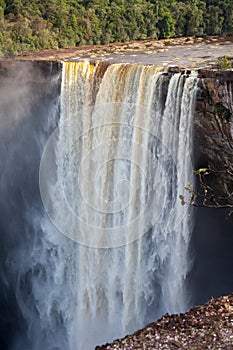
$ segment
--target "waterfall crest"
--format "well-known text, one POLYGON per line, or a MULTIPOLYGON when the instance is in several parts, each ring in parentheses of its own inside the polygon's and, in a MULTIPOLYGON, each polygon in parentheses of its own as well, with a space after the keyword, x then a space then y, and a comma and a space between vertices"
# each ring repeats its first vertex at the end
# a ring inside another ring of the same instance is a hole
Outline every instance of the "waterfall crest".
POLYGON ((69 346, 72 350, 90 349, 94 346, 128 334, 165 313, 184 312, 189 306, 185 281, 189 268, 188 249, 192 226, 192 216, 189 208, 180 204, 179 195, 184 193, 184 188, 192 179, 192 165, 190 156, 192 152, 192 121, 197 83, 197 75, 176 73, 171 78, 163 69, 152 66, 121 64, 105 65, 101 63, 93 65, 88 62, 64 62, 62 75, 60 125, 45 150, 40 175, 42 199, 52 221, 69 239, 64 244, 59 263, 66 280, 67 293, 65 315, 69 346), (51 161, 54 162, 54 172, 48 180, 47 172, 51 167, 51 161), (54 146, 56 150, 54 156, 49 155, 54 146))

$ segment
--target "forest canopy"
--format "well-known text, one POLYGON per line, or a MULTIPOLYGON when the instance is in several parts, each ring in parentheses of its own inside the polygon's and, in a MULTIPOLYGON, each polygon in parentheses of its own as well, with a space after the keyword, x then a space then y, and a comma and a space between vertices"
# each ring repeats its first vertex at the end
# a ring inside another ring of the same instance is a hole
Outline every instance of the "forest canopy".
POLYGON ((185 0, 181 1, 171 0, 45 0, 0 0, 0 55, 15 54, 25 51, 31 51, 41 49, 59 48, 89 44, 106 44, 114 42, 121 42, 131 40, 155 39, 186 36, 221 35, 233 35, 233 11, 232 0, 185 0))

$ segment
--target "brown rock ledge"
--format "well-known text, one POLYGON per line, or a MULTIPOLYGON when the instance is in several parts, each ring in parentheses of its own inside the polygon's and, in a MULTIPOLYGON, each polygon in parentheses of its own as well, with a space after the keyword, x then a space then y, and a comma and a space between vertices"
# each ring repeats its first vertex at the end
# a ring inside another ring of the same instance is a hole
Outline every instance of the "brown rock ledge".
POLYGON ((211 299, 206 305, 195 307, 186 313, 178 315, 166 315, 156 322, 148 325, 143 329, 136 332, 120 340, 115 340, 112 344, 108 344, 101 346, 97 346, 95 350, 114 349, 152 349, 173 350, 178 349, 201 350, 205 349, 218 350, 233 350, 233 294, 221 297, 217 299, 211 299))

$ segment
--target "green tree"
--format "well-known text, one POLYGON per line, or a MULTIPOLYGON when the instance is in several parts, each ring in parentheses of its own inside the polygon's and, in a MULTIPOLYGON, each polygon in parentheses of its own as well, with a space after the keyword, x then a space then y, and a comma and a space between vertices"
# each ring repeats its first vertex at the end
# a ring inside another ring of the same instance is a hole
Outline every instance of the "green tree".
POLYGON ((162 10, 159 15, 158 27, 159 29, 159 38, 169 38, 175 35, 175 21, 171 14, 170 10, 167 9, 167 10, 162 9, 162 10))
POLYGON ((219 7, 222 9, 223 13, 223 19, 224 17, 223 26, 223 34, 232 35, 233 31, 233 11, 232 0, 225 0, 219 2, 219 7))
POLYGON ((221 35, 223 32, 223 24, 224 20, 223 13, 222 9, 217 6, 211 5, 210 5, 207 10, 207 15, 206 26, 207 26, 206 30, 206 34, 211 35, 221 35))
POLYGON ((1 53, 15 53, 25 50, 34 50, 42 48, 66 47, 75 45, 108 43, 118 41, 157 38, 168 38, 177 36, 233 34, 233 13, 232 0, 112 0, 0 0, 0 47, 1 53))

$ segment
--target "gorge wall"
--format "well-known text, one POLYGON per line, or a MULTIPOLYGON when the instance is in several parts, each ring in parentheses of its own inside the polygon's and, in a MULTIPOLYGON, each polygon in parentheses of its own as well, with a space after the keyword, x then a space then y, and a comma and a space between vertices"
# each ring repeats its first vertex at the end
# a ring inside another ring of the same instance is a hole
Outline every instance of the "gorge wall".
POLYGON ((195 146, 196 157, 203 162, 203 166, 209 164, 211 168, 216 169, 215 180, 219 185, 214 184, 222 194, 226 196, 231 194, 233 192, 232 171, 233 158, 232 153, 233 147, 232 136, 233 130, 232 126, 233 104, 233 71, 222 71, 200 70, 199 75, 199 91, 197 97, 197 111, 194 125, 195 135, 195 146), (216 172, 220 169, 220 173, 216 172))
MULTIPOLYGON (((216 171, 206 177, 208 183, 214 190, 216 197, 225 197, 224 203, 232 204, 232 189, 233 181, 232 173, 233 155, 232 150, 233 144, 232 140, 233 82, 233 71, 221 71, 201 69, 199 72, 199 86, 197 96, 196 109, 196 113, 194 121, 194 159, 195 169, 210 167, 216 171)), ((191 243, 191 249, 195 258, 193 269, 191 276, 194 301, 195 304, 204 303, 210 296, 217 297, 221 295, 230 293, 233 288, 233 277, 232 275, 233 265, 231 257, 231 248, 233 243, 232 234, 232 218, 228 219, 229 210, 223 209, 218 209, 196 208, 195 213, 195 226, 191 243)))
MULTIPOLYGON (((127 282, 127 291, 121 289, 120 274, 129 275, 130 270, 144 272, 139 260, 143 250, 148 253, 152 246, 152 242, 142 241, 142 246, 135 244, 136 255, 128 246, 128 266, 125 272, 123 262, 125 253, 119 249, 114 252, 118 262, 117 269, 109 252, 104 255, 93 250, 77 249, 76 243, 68 240, 49 222, 42 204, 39 187, 39 170, 42 153, 48 139, 57 126, 62 113, 71 113, 76 107, 82 111, 84 100, 87 108, 97 101, 104 103, 118 96, 118 104, 122 95, 130 96, 132 105, 139 97, 143 103, 148 105, 154 98, 162 115, 172 118, 178 123, 180 106, 189 106, 187 96, 191 96, 195 86, 191 84, 185 95, 184 83, 190 80, 191 72, 184 72, 173 68, 159 76, 155 68, 132 65, 125 68, 117 67, 108 71, 111 78, 105 81, 105 87, 98 96, 99 87, 108 66, 104 64, 100 66, 71 64, 66 66, 66 75, 61 76, 61 63, 12 62, 1 62, 0 71, 1 139, 1 212, 0 221, 1 233, 0 304, 2 316, 0 320, 1 334, 0 341, 4 349, 41 349, 41 343, 45 349, 59 349, 67 348, 67 344, 72 342, 74 347, 77 341, 74 327, 71 341, 65 325, 69 321, 70 311, 75 305, 69 305, 69 298, 77 297, 78 282, 75 277, 81 263, 85 261, 83 269, 87 269, 90 255, 98 255, 98 261, 104 262, 103 266, 94 267, 100 270, 108 263, 113 274, 112 283, 117 302, 110 305, 114 320, 112 328, 116 329, 121 321, 121 306, 122 296, 127 292, 131 303, 132 288, 139 290, 142 286, 137 274, 127 282), (81 97, 75 96, 76 84, 83 93, 81 97), (74 270, 70 271, 67 266, 69 262, 75 262, 74 270), (153 79, 155 89, 152 95, 151 84, 153 79), (63 94, 59 94, 63 78, 63 94), (36 340, 39 332, 42 340, 36 340), (72 291, 69 284, 76 285, 72 291), (73 250, 72 256, 66 252, 73 250), (128 86, 124 80, 127 75, 128 86), (85 84, 81 81, 85 75, 85 84), (48 275, 47 269, 53 272, 48 275), (105 100, 105 93, 109 99, 105 100)), ((132 304, 136 304, 142 315, 148 313, 140 305, 143 298, 147 298, 151 309, 160 311, 144 318, 144 323, 165 311, 176 312, 189 305, 181 305, 181 309, 176 306, 177 299, 174 291, 174 305, 171 297, 179 279, 179 273, 185 276, 190 269, 188 284, 192 304, 201 302, 211 296, 229 292, 233 289, 232 268, 230 249, 233 243, 231 224, 225 222, 224 212, 216 215, 216 211, 197 209, 195 227, 191 242, 190 267, 194 258, 193 269, 186 267, 176 273, 175 284, 164 284, 167 294, 162 298, 162 280, 167 272, 171 282, 174 275, 179 257, 174 260, 169 258, 168 246, 161 253, 161 263, 158 256, 147 263, 155 268, 146 272, 153 278, 148 280, 145 273, 142 277, 143 287, 148 288, 148 296, 142 293, 130 304, 124 316, 125 324, 134 323, 132 304), (158 291, 155 299, 153 293, 153 288, 158 291)), ((204 166, 209 163, 219 167, 224 163, 231 164, 231 124, 229 115, 232 111, 232 76, 230 72, 216 72, 200 70, 194 122, 194 158, 195 167, 204 166)), ((85 300, 82 305, 87 305, 88 296, 95 313, 100 308, 99 299, 93 292, 97 290, 107 298, 108 289, 96 278, 89 286, 89 290, 84 291, 85 300)), ((66 145, 67 139, 72 141, 72 133, 78 125, 69 125, 56 136, 66 145)), ((216 184, 223 193, 229 193, 231 185, 230 177, 220 181, 216 178, 216 184)), ((64 182, 64 186, 68 189, 67 195, 72 197, 75 180, 73 184, 64 182)), ((176 191, 176 184, 170 184, 167 188, 175 197, 176 191)), ((75 323, 81 323, 85 317, 85 310, 76 318, 75 323)), ((113 121, 117 114, 110 108, 105 111, 112 113, 113 121)), ((52 163, 59 154, 52 153, 50 160, 52 163)), ((44 176, 53 179, 54 174, 48 171, 44 176)), ((186 247, 181 249, 183 256, 187 257, 186 247)), ((91 325, 87 316, 85 329, 91 325)), ((85 178, 85 168, 83 168, 84 178, 83 185, 87 186, 85 178)), ((141 327, 142 320, 138 319, 137 327, 141 327)), ((141 107, 137 112, 138 117, 142 115, 141 107)), ((163 157, 158 147, 157 156, 163 157)), ((191 226, 191 221, 186 221, 186 227, 191 226)), ((164 127, 159 125, 158 129, 166 131, 164 127)), ((120 113, 123 122, 126 115, 120 113)), ((173 166, 168 166, 169 171, 174 170, 173 166)), ((177 140, 171 138, 172 143, 176 144, 177 140)), ((137 202, 142 197, 139 191, 137 202)), ((106 222, 110 223, 112 218, 108 217, 106 222)), ((73 171, 72 162, 68 168, 73 171)), ((120 149, 116 143, 116 153, 120 149)), ((185 182, 190 175, 186 173, 185 182)), ((162 234, 159 242, 163 244, 162 234)), ((136 161, 136 152, 132 150, 136 161)), ((186 109, 181 114, 185 117, 186 109)), ((80 278, 90 272, 86 271, 80 278)), ((119 336, 113 332, 112 337, 119 336)), ((190 132, 184 129, 183 134, 190 132)), ((123 173, 129 170, 122 168, 123 173)), ((104 176, 109 177, 107 170, 104 176)), ((98 322, 98 318, 94 319, 94 323, 98 322)), ((121 214, 117 220, 122 220, 121 214)), ((179 231, 174 237, 179 237, 179 231)), ((124 130, 130 134, 131 130, 124 130)), ((96 137, 103 137, 97 133, 96 137)), ((164 137, 170 136, 164 133, 164 137)))

